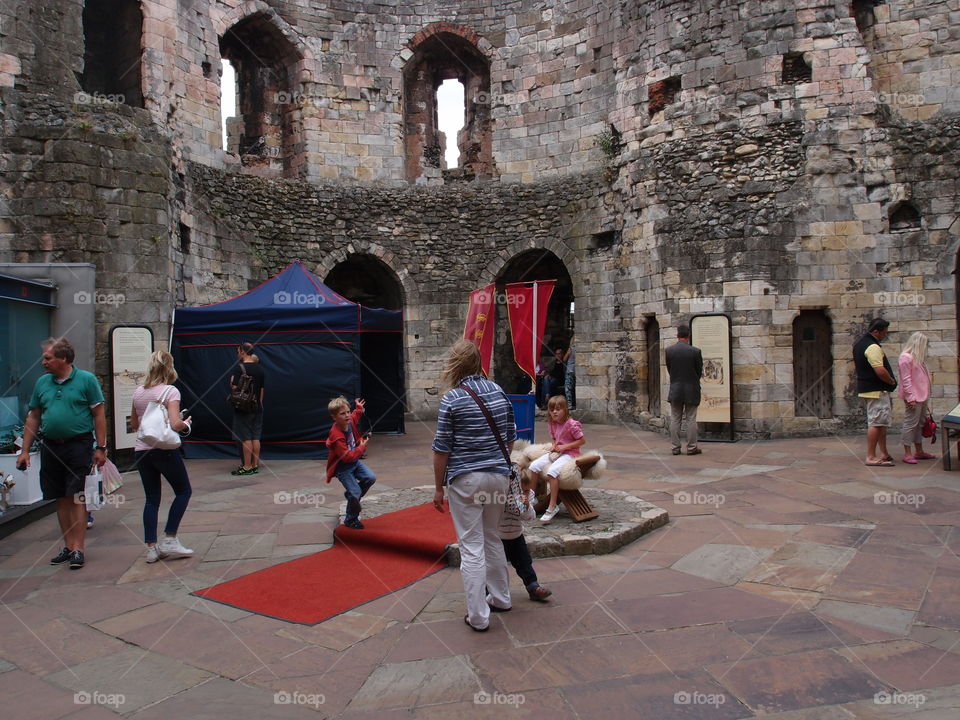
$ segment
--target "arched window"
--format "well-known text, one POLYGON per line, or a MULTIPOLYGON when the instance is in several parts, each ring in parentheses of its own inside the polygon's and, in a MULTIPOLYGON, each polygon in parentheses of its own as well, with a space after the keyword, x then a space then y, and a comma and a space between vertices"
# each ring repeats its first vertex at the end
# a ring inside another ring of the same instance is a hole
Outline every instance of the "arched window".
POLYGON ((257 13, 246 18, 228 29, 220 39, 221 56, 230 62, 236 72, 237 104, 241 122, 227 124, 227 146, 231 149, 236 148, 244 165, 266 168, 289 176, 295 148, 294 125, 300 111, 301 100, 292 77, 296 63, 301 59, 296 49, 282 34, 265 13, 257 13))
POLYGON ((488 177, 494 174, 490 125, 491 107, 489 61, 472 41, 454 32, 444 30, 419 33, 411 45, 414 54, 405 65, 403 73, 404 91, 404 123, 407 178, 413 182, 421 178, 440 178, 444 169, 443 150, 445 145, 455 144, 459 150, 459 166, 465 176, 488 177), (441 84, 448 79, 458 80, 464 87, 464 125, 456 138, 445 138, 439 130, 437 92, 441 84))
POLYGON ((138 0, 87 0, 84 4, 82 17, 84 38, 84 70, 78 75, 81 88, 88 94, 96 97, 101 95, 114 102, 140 107, 144 106, 141 81, 141 45, 143 17, 138 0))

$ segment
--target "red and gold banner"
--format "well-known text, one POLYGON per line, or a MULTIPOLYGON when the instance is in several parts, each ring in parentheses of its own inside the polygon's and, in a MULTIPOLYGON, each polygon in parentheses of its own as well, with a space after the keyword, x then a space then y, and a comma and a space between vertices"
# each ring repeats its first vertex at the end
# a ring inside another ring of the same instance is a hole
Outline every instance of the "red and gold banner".
POLYGON ((463 338, 472 342, 476 345, 480 353, 483 374, 489 378, 494 338, 494 311, 495 287, 493 283, 470 293, 467 317, 463 338))
POLYGON ((538 361, 546 323, 548 305, 556 280, 551 280, 508 284, 505 290, 509 321, 513 343, 515 359, 519 367, 530 377, 535 386, 538 361))

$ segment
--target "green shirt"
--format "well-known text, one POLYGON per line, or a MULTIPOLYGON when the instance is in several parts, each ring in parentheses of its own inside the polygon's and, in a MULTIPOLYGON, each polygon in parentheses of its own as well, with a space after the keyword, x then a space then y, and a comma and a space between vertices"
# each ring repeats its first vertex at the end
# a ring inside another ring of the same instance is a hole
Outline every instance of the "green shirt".
POLYGON ((74 367, 69 377, 61 383, 56 381, 51 373, 46 373, 37 380, 29 404, 30 409, 38 409, 42 412, 40 429, 44 436, 54 439, 63 439, 94 431, 92 408, 105 402, 99 382, 92 373, 74 367))

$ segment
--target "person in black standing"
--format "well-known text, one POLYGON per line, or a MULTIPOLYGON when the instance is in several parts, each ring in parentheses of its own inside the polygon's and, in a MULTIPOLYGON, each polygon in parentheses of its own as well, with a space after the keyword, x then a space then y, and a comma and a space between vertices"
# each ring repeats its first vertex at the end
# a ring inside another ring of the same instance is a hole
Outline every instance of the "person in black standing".
POLYGON ((894 464, 886 446, 887 429, 892 421, 892 415, 890 393, 897 389, 897 383, 891 366, 880 344, 888 335, 890 322, 882 318, 875 318, 871 322, 866 333, 853 345, 853 352, 858 396, 866 400, 867 422, 867 451, 865 465, 877 467, 892 467, 894 464))
POLYGON ((242 445, 242 464, 230 473, 233 475, 251 475, 259 472, 260 441, 262 433, 265 374, 262 367, 253 354, 254 348, 253 343, 243 342, 237 349, 239 364, 230 379, 231 390, 236 388, 239 376, 244 373, 249 374, 253 379, 254 394, 257 399, 257 407, 249 413, 234 409, 233 432, 235 440, 242 445))
POLYGON ((701 398, 700 381, 703 375, 703 362, 701 350, 690 343, 690 329, 688 325, 680 325, 677 330, 677 343, 666 350, 666 364, 670 379, 668 399, 671 409, 670 435, 673 455, 681 455, 680 426, 685 415, 687 424, 687 455, 696 455, 702 452, 697 446, 697 424, 696 417, 701 398))

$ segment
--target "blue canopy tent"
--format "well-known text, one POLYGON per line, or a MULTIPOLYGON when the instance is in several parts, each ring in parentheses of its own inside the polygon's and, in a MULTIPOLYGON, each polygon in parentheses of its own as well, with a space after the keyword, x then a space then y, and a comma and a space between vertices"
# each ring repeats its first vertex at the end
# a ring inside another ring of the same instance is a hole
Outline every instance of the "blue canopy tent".
POLYGON ((324 441, 331 425, 326 403, 341 394, 351 401, 360 396, 366 400, 366 424, 375 432, 403 433, 402 311, 367 308, 347 300, 330 289, 297 261, 267 282, 233 299, 207 306, 175 309, 171 350, 180 379, 177 384, 182 394, 182 405, 194 416, 193 433, 183 444, 189 458, 237 456, 237 448, 231 437, 233 410, 226 401, 230 376, 238 371, 236 350, 241 342, 252 342, 266 374, 262 457, 325 457, 324 441))

